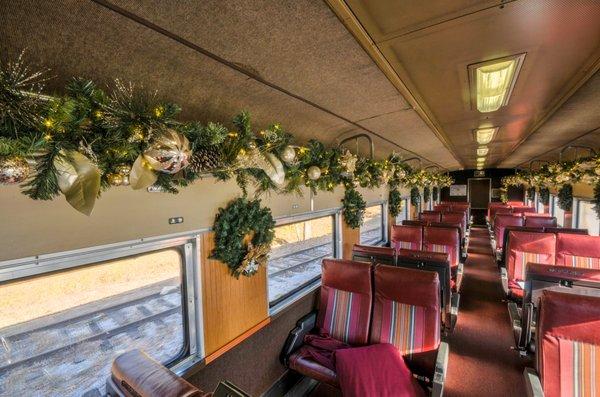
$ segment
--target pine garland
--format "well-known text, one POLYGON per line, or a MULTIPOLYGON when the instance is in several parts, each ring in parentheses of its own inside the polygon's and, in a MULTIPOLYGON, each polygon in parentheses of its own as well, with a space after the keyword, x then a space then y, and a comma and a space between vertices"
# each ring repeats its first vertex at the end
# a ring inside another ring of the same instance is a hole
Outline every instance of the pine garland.
POLYGON ((388 204, 388 210, 391 216, 395 218, 399 215, 402 209, 402 197, 400 191, 397 189, 393 189, 389 191, 388 204))
POLYGON ((600 218, 600 181, 598 181, 594 187, 594 210, 596 211, 597 217, 599 220, 600 218))
POLYGON ((435 185, 432 189, 432 198, 434 202, 438 202, 437 201, 439 197, 439 188, 436 186, 435 185))
POLYGON ((550 199, 550 192, 548 188, 544 187, 539 189, 539 200, 542 204, 546 206, 549 205, 550 199))
POLYGON ((573 188, 571 184, 567 184, 562 186, 559 190, 557 195, 558 199, 558 204, 561 209, 565 211, 572 211, 573 195, 573 188))
POLYGON ((536 188, 532 186, 530 186, 527 190, 527 198, 531 200, 533 200, 535 196, 536 188))
POLYGON ((231 201, 225 208, 220 208, 214 222, 215 247, 210 258, 217 259, 227 264, 233 276, 237 278, 241 275, 249 276, 255 273, 261 265, 265 265, 270 247, 274 237, 274 229, 275 223, 269 208, 261 207, 261 203, 258 199, 250 201, 243 197, 231 201), (258 263, 251 264, 251 268, 242 268, 243 261, 249 255, 253 255, 252 249, 262 250, 263 255, 258 256, 258 263), (244 242, 246 235, 251 235, 251 245, 244 242))
POLYGON ((364 214, 366 209, 366 202, 358 191, 352 188, 345 190, 345 194, 342 200, 343 206, 343 215, 345 223, 350 227, 354 229, 359 228, 363 223, 364 214))
POLYGON ((423 199, 425 203, 428 203, 430 199, 430 194, 431 194, 429 186, 425 186, 423 189, 423 199))
POLYGON ((421 200, 419 189, 416 187, 412 187, 410 191, 410 197, 411 205, 415 206, 416 207, 420 204, 421 200))

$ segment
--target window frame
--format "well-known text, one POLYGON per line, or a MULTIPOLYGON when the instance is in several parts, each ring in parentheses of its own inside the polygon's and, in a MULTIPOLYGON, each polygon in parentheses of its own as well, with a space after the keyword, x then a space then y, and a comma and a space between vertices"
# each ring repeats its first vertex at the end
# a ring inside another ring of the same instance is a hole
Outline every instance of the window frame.
POLYGON ((189 232, 146 238, 77 249, 10 260, 0 261, 0 283, 18 280, 55 272, 79 268, 96 264, 101 265, 102 262, 154 252, 170 248, 179 248, 181 255, 181 272, 183 331, 184 346, 180 355, 166 364, 172 371, 180 375, 196 364, 203 361, 205 356, 202 293, 201 266, 199 253, 201 243, 200 238, 209 228, 189 232))
MULTIPOLYGON (((581 228, 580 221, 581 210, 580 205, 583 202, 588 203, 593 205, 594 204, 592 200, 580 197, 574 197, 573 200, 573 212, 572 216, 573 222, 573 227, 578 229, 581 228)), ((595 219, 598 224, 599 229, 600 231, 600 219, 595 219)), ((593 209, 592 207, 592 211, 594 211, 593 209)))
MULTIPOLYGON (((340 259, 343 251, 341 230, 342 225, 341 208, 335 208, 308 212, 291 215, 286 215, 275 218, 275 226, 282 226, 330 216, 332 218, 333 226, 332 230, 333 236, 333 258, 340 259)), ((291 305, 317 289, 321 286, 321 274, 307 283, 298 287, 281 297, 276 299, 274 305, 267 299, 267 308, 269 316, 273 316, 281 312, 291 305)), ((267 297, 269 296, 269 278, 267 273, 266 281, 267 293, 267 297)))
MULTIPOLYGON (((381 216, 382 238, 373 245, 379 246, 383 245, 387 243, 389 238, 388 233, 387 227, 388 223, 388 211, 387 200, 378 200, 367 203, 366 208, 378 206, 382 207, 381 208, 381 216)), ((359 244, 362 244, 362 241, 360 241, 360 227, 359 229, 359 244)))

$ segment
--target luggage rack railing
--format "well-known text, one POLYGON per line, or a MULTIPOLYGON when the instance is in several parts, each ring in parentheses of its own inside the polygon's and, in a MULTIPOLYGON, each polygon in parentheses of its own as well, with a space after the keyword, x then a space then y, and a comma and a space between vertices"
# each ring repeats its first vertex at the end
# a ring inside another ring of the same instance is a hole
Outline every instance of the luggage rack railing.
POLYGON ((341 140, 339 144, 338 145, 340 148, 346 143, 352 140, 355 140, 356 144, 356 155, 360 154, 359 153, 359 139, 362 138, 366 139, 369 143, 370 149, 370 158, 374 160, 374 143, 370 135, 369 135, 365 133, 360 133, 348 137, 341 140))
POLYGON ((559 153, 559 162, 563 161, 562 160, 562 157, 565 151, 569 149, 575 149, 575 157, 577 160, 577 149, 583 149, 588 150, 590 155, 596 155, 597 153, 594 148, 588 146, 580 145, 568 145, 561 149, 559 153))

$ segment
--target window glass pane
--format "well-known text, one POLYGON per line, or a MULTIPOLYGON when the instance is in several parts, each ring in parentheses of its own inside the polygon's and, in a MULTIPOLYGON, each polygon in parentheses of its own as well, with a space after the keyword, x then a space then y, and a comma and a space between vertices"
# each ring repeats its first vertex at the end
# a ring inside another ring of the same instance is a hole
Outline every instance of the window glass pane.
POLYGON ((596 213, 593 208, 594 206, 592 202, 582 201, 578 201, 578 228, 588 229, 589 235, 596 235, 596 236, 600 234, 600 221, 598 218, 596 213))
POLYGON ((553 198, 554 215, 553 216, 557 218, 557 222, 558 226, 563 227, 564 223, 564 213, 565 211, 560 208, 558 204, 559 199, 556 197, 553 198))
POLYGON ((397 216, 395 220, 397 225, 401 224, 403 220, 407 220, 408 218, 408 200, 406 199, 402 199, 402 207, 400 212, 397 216))
POLYGON ((182 277, 182 260, 178 250, 168 249, 14 281, 0 284, 0 395, 26 396, 61 396, 104 395, 106 382, 113 359, 118 355, 131 349, 140 348, 159 361, 166 363, 180 356, 184 348, 184 328, 181 291, 182 277))
POLYGON ((360 244, 370 245, 377 244, 383 240, 382 208, 382 205, 377 205, 375 206, 367 207, 365 211, 364 222, 360 229, 360 244))
POLYGON ((268 264, 268 275, 269 299, 271 306, 305 286, 321 276, 321 259, 334 256, 334 235, 333 230, 334 216, 327 216, 319 218, 279 226, 275 227, 275 236, 268 264))

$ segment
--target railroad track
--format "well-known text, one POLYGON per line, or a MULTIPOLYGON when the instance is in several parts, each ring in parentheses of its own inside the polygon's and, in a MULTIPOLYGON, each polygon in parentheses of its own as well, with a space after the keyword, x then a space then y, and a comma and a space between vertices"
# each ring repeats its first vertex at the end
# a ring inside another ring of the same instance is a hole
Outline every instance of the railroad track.
POLYGON ((166 294, 156 293, 127 302, 70 319, 51 324, 34 330, 15 334, 5 337, 0 337, 1 344, 0 349, 4 349, 5 359, 0 362, 0 372, 8 371, 17 367, 45 359, 75 347, 80 344, 100 339, 108 339, 116 335, 133 330, 146 323, 159 320, 181 311, 181 305, 175 305, 168 300, 181 295, 177 289, 166 294), (70 339, 66 334, 62 339, 55 336, 67 333, 70 330, 84 335, 76 339, 70 339), (34 347, 45 341, 45 348, 39 350, 34 347), (21 353, 28 348, 35 350, 35 354, 21 353), (122 311, 138 311, 128 316, 122 311), (112 327, 103 327, 101 323, 115 325, 112 327), (147 308, 154 304, 154 310, 147 308), (17 352, 14 356, 11 354, 13 350, 17 352))

